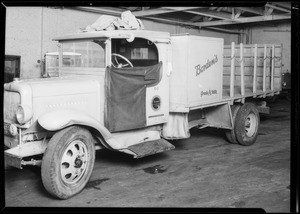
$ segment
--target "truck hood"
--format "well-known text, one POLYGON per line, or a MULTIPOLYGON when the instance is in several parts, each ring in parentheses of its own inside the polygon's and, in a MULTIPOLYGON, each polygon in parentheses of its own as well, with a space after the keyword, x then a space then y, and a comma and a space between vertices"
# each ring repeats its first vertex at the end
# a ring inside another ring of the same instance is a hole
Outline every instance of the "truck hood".
POLYGON ((34 122, 39 116, 49 111, 52 111, 64 108, 68 109, 70 108, 85 111, 91 114, 99 120, 100 118, 99 111, 100 101, 100 83, 95 79, 89 79, 77 76, 73 77, 69 76, 68 77, 64 77, 32 79, 28 79, 11 82, 4 85, 4 116, 6 121, 16 122, 15 113, 19 104, 26 106, 34 112, 33 118, 30 123, 34 122))
POLYGON ((76 94, 87 93, 92 92, 98 89, 99 85, 98 81, 94 79, 81 79, 77 77, 56 77, 54 78, 26 79, 12 82, 4 84, 4 89, 8 91, 13 91, 20 92, 21 96, 30 93, 34 99, 34 97, 38 97, 53 96, 67 94, 76 94))

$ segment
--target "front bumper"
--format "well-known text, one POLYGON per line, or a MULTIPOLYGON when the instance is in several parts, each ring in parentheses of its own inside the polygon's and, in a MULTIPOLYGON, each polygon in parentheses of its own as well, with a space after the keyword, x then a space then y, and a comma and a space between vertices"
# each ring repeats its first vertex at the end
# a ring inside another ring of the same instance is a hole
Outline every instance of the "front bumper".
POLYGON ((17 168, 22 169, 22 165, 38 165, 32 159, 32 164, 30 164, 26 161, 23 160, 23 158, 32 156, 42 154, 44 153, 47 147, 47 145, 49 141, 47 138, 46 140, 34 141, 23 143, 20 144, 15 147, 5 150, 4 154, 5 160, 5 164, 9 166, 12 166, 17 168))
POLYGON ((5 157, 4 155, 5 161, 5 165, 7 166, 11 166, 17 168, 22 169, 22 159, 24 158, 8 153, 5 152, 5 157))

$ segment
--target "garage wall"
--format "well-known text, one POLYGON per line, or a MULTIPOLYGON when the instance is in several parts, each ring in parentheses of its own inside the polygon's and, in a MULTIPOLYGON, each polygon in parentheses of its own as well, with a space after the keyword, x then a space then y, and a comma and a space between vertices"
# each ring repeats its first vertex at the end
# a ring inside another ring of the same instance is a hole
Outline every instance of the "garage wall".
POLYGON ((283 48, 282 55, 282 64, 283 62, 282 72, 286 72, 290 73, 291 69, 291 23, 289 22, 285 22, 283 23, 275 23, 267 25, 254 26, 249 28, 250 38, 250 43, 271 44, 282 44, 283 48))
MULTIPOLYGON (((64 34, 77 32, 80 28, 84 28, 98 19, 101 14, 92 13, 88 12, 69 9, 40 7, 6 7, 6 28, 5 55, 21 55, 21 63, 20 78, 37 78, 41 76, 42 70, 41 62, 45 53, 57 51, 57 42, 50 40, 54 37, 64 34)), ((229 45, 232 41, 237 42, 239 37, 235 34, 220 33, 213 31, 197 30, 184 27, 160 23, 154 22, 154 21, 142 20, 146 30, 168 31, 172 34, 183 33, 188 33, 195 35, 224 38, 224 43, 229 45)))
POLYGON ((57 42, 52 41, 53 37, 63 34, 72 33, 76 32, 80 27, 84 27, 93 22, 100 16, 96 14, 88 14, 85 12, 62 9, 56 9, 41 7, 7 7, 6 15, 5 54, 8 55, 21 55, 21 63, 20 78, 37 78, 41 76, 42 69, 41 68, 41 61, 45 53, 57 51, 57 42))
POLYGON ((36 77, 40 76, 39 69, 39 64, 35 62, 40 58, 41 54, 40 52, 41 36, 41 32, 40 28, 41 24, 41 10, 38 8, 32 8, 29 10, 26 8, 19 9, 17 8, 7 8, 6 24, 5 45, 5 55, 21 55, 20 69, 21 67, 20 73, 21 77, 26 73, 27 76, 32 74, 32 77, 36 77))

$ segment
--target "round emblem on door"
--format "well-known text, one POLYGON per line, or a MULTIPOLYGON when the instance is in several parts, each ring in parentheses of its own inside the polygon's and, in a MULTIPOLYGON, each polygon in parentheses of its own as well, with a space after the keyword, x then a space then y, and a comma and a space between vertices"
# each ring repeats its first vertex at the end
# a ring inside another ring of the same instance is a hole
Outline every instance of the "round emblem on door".
POLYGON ((152 99, 152 108, 155 110, 159 110, 161 105, 161 101, 160 97, 156 96, 152 99))

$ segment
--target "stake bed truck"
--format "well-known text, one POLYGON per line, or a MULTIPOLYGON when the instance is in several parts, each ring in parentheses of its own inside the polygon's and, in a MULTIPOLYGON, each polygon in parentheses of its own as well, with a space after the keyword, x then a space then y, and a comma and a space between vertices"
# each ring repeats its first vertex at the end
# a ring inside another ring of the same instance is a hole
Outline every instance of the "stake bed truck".
POLYGON ((223 39, 188 35, 190 34, 172 35, 166 32, 139 30, 111 30, 79 33, 62 36, 54 39, 59 42, 59 62, 58 77, 17 80, 4 84, 4 110, 5 158, 5 164, 22 169, 23 165, 36 165, 41 167, 41 176, 45 189, 52 195, 61 199, 67 199, 80 192, 89 180, 95 162, 95 149, 108 149, 125 153, 139 158, 175 148, 168 140, 189 138, 190 134, 189 130, 194 127, 200 128, 211 127, 224 129, 228 142, 247 146, 253 144, 257 138, 260 120, 259 113, 270 113, 263 98, 277 94, 281 91, 281 45, 270 44, 266 45, 223 45, 223 39))

